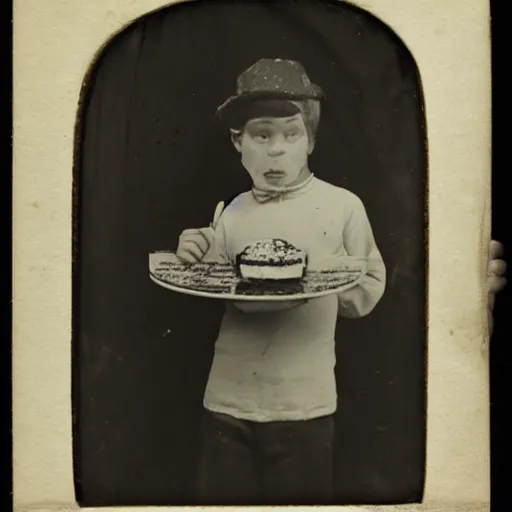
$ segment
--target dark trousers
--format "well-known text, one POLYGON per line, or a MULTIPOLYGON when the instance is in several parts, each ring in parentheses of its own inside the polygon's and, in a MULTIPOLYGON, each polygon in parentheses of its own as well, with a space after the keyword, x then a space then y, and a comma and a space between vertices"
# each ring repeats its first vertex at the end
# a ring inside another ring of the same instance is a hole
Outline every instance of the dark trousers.
POLYGON ((332 504, 334 420, 332 416, 302 421, 286 421, 259 423, 236 419, 232 416, 205 411, 203 426, 202 451, 199 479, 199 500, 202 505, 283 505, 332 504))

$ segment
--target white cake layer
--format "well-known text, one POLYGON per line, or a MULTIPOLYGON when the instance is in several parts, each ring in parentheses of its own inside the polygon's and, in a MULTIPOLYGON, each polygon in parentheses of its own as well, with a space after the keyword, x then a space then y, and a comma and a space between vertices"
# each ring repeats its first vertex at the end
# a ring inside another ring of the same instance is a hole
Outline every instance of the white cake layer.
POLYGON ((240 270, 242 277, 249 279, 255 279, 276 280, 301 278, 303 276, 304 264, 302 262, 292 265, 278 266, 254 265, 240 264, 240 270))

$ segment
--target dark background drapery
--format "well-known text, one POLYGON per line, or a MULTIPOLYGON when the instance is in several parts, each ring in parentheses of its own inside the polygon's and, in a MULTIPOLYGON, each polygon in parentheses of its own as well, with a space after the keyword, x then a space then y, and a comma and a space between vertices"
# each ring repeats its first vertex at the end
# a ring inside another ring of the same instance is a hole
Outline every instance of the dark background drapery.
POLYGON ((89 76, 79 119, 76 166, 76 252, 74 286, 74 362, 75 470, 79 500, 84 505, 193 504, 202 400, 223 305, 215 301, 178 295, 155 286, 148 278, 148 253, 156 249, 175 248, 181 229, 209 224, 217 202, 247 189, 251 185, 226 132, 220 130, 213 115, 217 106, 234 91, 237 75, 262 56, 298 59, 326 93, 316 148, 309 163, 316 176, 355 192, 364 202, 389 273, 385 297, 373 313, 362 320, 340 320, 337 330, 337 372, 339 403, 337 419, 336 503, 383 503, 420 500, 423 482, 425 422, 426 145, 420 82, 414 60, 399 39, 381 22, 361 11, 338 2, 291 1, 230 3, 219 0, 187 3, 169 7, 138 20, 108 44, 89 76))

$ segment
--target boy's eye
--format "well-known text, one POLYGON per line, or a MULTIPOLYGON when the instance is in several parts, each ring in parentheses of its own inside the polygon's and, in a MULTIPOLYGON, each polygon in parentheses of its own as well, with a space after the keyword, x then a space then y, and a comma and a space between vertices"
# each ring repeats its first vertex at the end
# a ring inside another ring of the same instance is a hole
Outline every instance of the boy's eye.
POLYGON ((285 133, 286 140, 296 140, 300 137, 301 133, 300 130, 291 130, 285 133))
POLYGON ((253 138, 258 141, 267 141, 271 136, 272 135, 268 132, 264 131, 259 131, 254 133, 253 138))

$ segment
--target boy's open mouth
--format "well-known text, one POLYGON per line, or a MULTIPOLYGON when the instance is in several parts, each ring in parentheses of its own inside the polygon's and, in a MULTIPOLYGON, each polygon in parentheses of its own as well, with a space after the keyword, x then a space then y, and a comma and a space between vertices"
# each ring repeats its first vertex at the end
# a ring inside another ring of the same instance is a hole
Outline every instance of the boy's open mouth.
POLYGON ((267 178, 279 178, 284 177, 286 173, 282 170, 269 169, 268 171, 264 172, 264 176, 267 178))

